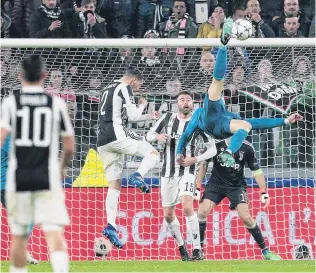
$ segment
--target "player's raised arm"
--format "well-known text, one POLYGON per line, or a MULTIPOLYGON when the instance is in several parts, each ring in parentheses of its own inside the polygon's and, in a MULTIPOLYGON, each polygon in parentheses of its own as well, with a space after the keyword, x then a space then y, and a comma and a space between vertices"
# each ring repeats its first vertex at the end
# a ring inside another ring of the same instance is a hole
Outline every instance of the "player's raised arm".
POLYGON ((247 162, 248 166, 253 173, 253 177, 255 178, 257 184, 258 184, 260 191, 261 198, 261 202, 265 204, 264 208, 268 207, 270 203, 270 199, 268 194, 266 190, 266 182, 265 177, 259 165, 259 163, 256 157, 255 151, 253 147, 252 146, 248 146, 249 148, 247 152, 248 153, 247 158, 247 162))
POLYGON ((194 133, 198 128, 198 121, 201 109, 199 108, 200 109, 196 109, 185 131, 184 132, 181 136, 178 143, 176 154, 177 159, 180 159, 183 154, 186 147, 188 143, 192 137, 194 133))
POLYGON ((163 142, 165 143, 168 139, 169 138, 168 134, 164 133, 165 134, 161 134, 162 131, 165 126, 170 118, 170 116, 173 114, 169 113, 165 113, 165 114, 161 116, 159 120, 155 123, 155 125, 151 127, 146 136, 146 140, 150 142, 158 140, 157 141, 163 142))

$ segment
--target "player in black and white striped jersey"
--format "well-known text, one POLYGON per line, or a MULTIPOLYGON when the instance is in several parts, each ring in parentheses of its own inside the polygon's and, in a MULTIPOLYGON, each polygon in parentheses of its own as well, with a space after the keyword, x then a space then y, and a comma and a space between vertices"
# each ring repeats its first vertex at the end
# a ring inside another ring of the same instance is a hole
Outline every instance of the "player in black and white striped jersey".
POLYGON ((101 97, 99 111, 99 128, 97 148, 99 154, 102 161, 109 184, 106 200, 107 226, 102 232, 111 242, 115 246, 119 248, 124 247, 118 237, 115 223, 117 214, 123 168, 125 155, 134 155, 142 157, 143 159, 136 173, 132 174, 129 178, 129 184, 134 185, 143 192, 149 193, 150 189, 143 179, 144 175, 159 162, 159 152, 141 136, 140 136, 126 127, 129 120, 134 122, 146 119, 150 119, 152 115, 141 115, 146 106, 147 102, 144 98, 140 98, 138 108, 134 102, 134 97, 133 90, 136 91, 140 88, 143 82, 142 76, 138 70, 132 67, 128 69, 120 80, 115 80, 104 89, 101 97))
POLYGON ((200 200, 200 189, 196 188, 195 183, 198 164, 206 158, 212 158, 216 153, 215 141, 207 137, 204 133, 196 132, 187 147, 182 161, 182 167, 176 160, 176 148, 178 140, 181 136, 189 122, 193 111, 193 98, 190 92, 184 91, 178 94, 177 101, 178 113, 165 113, 150 130, 145 138, 149 141, 157 141, 165 143, 163 164, 161 174, 161 186, 162 204, 164 211, 164 215, 168 228, 170 232, 177 242, 182 260, 186 261, 191 259, 188 253, 180 231, 180 225, 175 213, 175 206, 181 202, 183 211, 187 219, 188 227, 194 247, 192 258, 198 260, 203 259, 200 243, 199 234, 198 220, 193 208, 193 199, 200 200), (206 152, 198 156, 204 145, 206 152))
POLYGON ((68 115, 66 103, 60 97, 52 97, 44 92, 43 86, 46 74, 43 70, 43 63, 39 57, 32 55, 23 60, 22 71, 20 77, 22 84, 22 91, 14 93, 3 100, 1 122, 1 145, 3 145, 6 138, 10 133, 11 139, 7 177, 6 194, 8 218, 12 234, 11 257, 12 264, 10 270, 12 272, 26 272, 26 243, 30 224, 40 225, 45 234, 49 247, 52 266, 55 272, 68 272, 68 257, 65 240, 63 238, 63 226, 69 224, 69 219, 64 200, 64 195, 61 183, 64 170, 72 156, 74 149, 74 134, 70 119, 68 115), (59 141, 60 135, 63 143, 63 153, 61 166, 59 160, 59 141))

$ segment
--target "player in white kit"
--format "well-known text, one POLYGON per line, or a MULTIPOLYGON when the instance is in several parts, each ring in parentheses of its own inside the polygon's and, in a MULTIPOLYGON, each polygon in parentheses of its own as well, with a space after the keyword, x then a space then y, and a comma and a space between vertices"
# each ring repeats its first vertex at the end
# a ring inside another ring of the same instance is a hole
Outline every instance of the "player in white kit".
POLYGON ((63 227, 69 224, 69 219, 64 200, 64 194, 61 183, 64 170, 72 156, 74 149, 74 134, 70 119, 68 115, 66 103, 60 97, 52 97, 44 92, 43 86, 46 74, 43 70, 43 63, 39 57, 33 55, 24 59, 20 76, 22 87, 21 92, 16 92, 3 100, 1 122, 1 147, 9 133, 12 139, 10 148, 6 190, 8 218, 12 234, 10 272, 26 272, 26 243, 30 224, 39 225, 45 233, 50 253, 50 259, 54 272, 68 272, 68 255, 65 241, 63 237, 63 227), (60 135, 63 145, 63 151, 61 163, 59 159, 59 141, 60 135))

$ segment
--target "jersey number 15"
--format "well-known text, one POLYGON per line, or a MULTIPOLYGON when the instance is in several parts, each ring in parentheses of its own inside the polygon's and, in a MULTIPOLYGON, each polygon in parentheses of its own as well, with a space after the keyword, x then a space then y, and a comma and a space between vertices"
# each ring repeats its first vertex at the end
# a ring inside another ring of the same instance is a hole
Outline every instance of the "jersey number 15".
POLYGON ((23 106, 22 109, 17 110, 17 117, 20 122, 20 132, 17 136, 15 143, 18 146, 22 146, 29 147, 33 146, 38 147, 47 147, 51 144, 52 126, 52 112, 51 108, 47 107, 38 107, 34 109, 33 114, 32 121, 31 118, 31 111, 29 106, 23 106), (30 132, 31 124, 33 124, 33 128, 32 132, 30 132))

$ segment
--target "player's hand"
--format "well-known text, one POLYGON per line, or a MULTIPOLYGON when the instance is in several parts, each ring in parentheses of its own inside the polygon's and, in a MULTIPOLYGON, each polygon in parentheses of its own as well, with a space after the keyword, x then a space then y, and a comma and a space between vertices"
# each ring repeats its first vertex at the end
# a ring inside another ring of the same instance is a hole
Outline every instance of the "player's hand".
POLYGON ((48 29, 51 31, 55 30, 56 29, 61 27, 62 22, 60 20, 56 20, 55 22, 54 20, 48 29))
POLYGON ((92 25, 92 26, 96 23, 96 19, 94 15, 92 13, 88 13, 87 16, 88 21, 87 19, 88 24, 92 25))
POLYGON ((261 20, 261 16, 257 13, 252 13, 250 19, 251 17, 251 20, 257 23, 259 23, 261 20))
POLYGON ((199 201, 200 201, 201 197, 201 192, 200 188, 196 188, 195 191, 194 200, 199 201))
POLYGON ((169 138, 168 134, 161 134, 156 136, 156 140, 160 142, 165 143, 167 142, 169 138))
POLYGON ((261 192, 261 202, 265 204, 264 209, 266 209, 270 204, 270 199, 269 194, 265 192, 261 192))
POLYGON ((184 167, 187 167, 192 165, 196 163, 197 162, 197 158, 195 157, 187 157, 183 158, 183 159, 180 165, 184 167))
POLYGON ((139 99, 139 105, 144 105, 146 107, 148 103, 146 99, 142 97, 139 99))
POLYGON ((296 113, 294 113, 290 115, 287 119, 289 124, 291 124, 297 121, 302 121, 303 119, 303 118, 300 114, 296 113))
POLYGON ((152 119, 157 120, 160 118, 160 113, 158 111, 154 111, 151 115, 152 119))
POLYGON ((184 158, 183 154, 177 154, 176 156, 176 160, 179 165, 182 165, 182 163, 184 159, 184 158))

